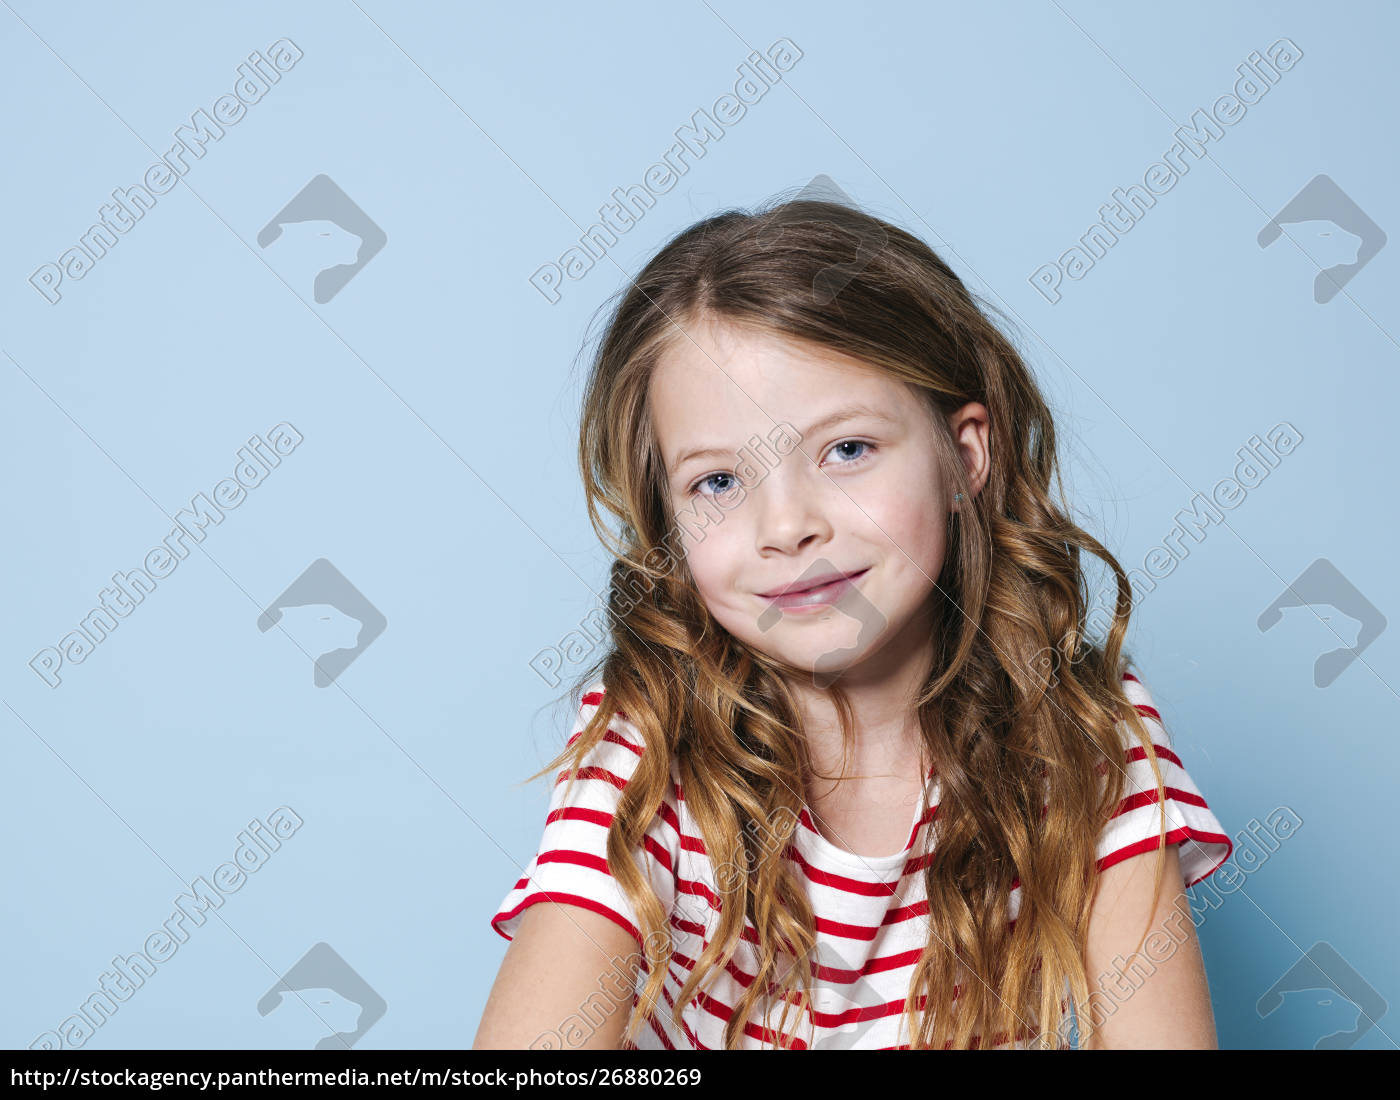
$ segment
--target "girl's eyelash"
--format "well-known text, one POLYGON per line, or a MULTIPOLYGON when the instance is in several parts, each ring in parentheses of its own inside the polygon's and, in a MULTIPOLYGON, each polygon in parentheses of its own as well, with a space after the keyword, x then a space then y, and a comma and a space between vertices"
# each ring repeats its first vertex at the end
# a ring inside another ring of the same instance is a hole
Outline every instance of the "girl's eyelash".
MULTIPOLYGON (((857 457, 837 464, 839 465, 852 466, 860 463, 878 449, 878 445, 865 440, 852 438, 837 441, 828 450, 828 454, 840 447, 850 444, 858 444, 867 449, 857 457)), ((734 477, 726 471, 718 471, 704 475, 693 482, 688 491, 688 495, 695 495, 701 486, 712 479, 719 477, 734 477)))

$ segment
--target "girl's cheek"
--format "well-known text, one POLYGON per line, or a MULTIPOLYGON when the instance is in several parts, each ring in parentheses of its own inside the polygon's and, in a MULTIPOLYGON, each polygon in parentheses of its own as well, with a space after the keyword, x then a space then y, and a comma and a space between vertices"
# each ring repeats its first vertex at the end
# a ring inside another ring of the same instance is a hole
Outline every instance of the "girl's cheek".
POLYGON ((691 574, 705 603, 713 609, 733 604, 741 598, 740 580, 750 573, 744 555, 752 546, 751 540, 745 540, 738 517, 729 517, 723 525, 705 531, 701 540, 688 543, 687 560, 691 574))
POLYGON ((872 500, 868 513, 879 527, 872 532, 873 539, 906 565, 911 561, 931 578, 936 577, 944 554, 945 530, 931 507, 910 507, 910 497, 902 493, 888 493, 877 502, 872 500))
POLYGON ((717 542, 714 532, 707 532, 701 540, 686 536, 683 541, 686 563, 698 589, 703 597, 710 598, 716 589, 720 571, 720 557, 716 554, 717 542))

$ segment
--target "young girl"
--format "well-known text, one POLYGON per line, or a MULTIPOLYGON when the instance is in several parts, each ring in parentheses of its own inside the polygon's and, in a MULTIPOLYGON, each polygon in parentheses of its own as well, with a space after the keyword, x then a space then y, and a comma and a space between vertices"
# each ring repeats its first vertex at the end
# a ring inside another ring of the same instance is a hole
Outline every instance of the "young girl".
POLYGON ((626 291, 605 333, 586 391, 579 453, 592 525, 616 556, 608 598, 611 647, 571 690, 582 703, 568 745, 544 770, 559 768, 540 847, 490 923, 511 942, 477 1033, 476 1047, 746 1048, 1067 1046, 1071 1020, 1081 1045, 1214 1046, 1206 980, 1183 892, 1226 860, 1232 845, 1176 755, 1148 692, 1122 652, 1132 592, 1121 566, 1050 494, 1060 486, 1051 416, 1024 362, 942 260, 915 236, 843 203, 803 200, 701 220, 667 244, 626 291), (1115 614, 1105 640, 1089 639, 1083 549, 1105 561, 1117 579, 1115 614), (600 521, 599 504, 621 521, 618 539, 600 521))

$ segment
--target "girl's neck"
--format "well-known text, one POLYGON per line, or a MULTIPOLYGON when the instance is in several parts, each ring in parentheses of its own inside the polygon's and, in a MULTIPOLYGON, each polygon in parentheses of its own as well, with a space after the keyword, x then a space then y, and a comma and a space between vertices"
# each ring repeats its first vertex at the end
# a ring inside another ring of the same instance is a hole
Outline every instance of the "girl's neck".
MULTIPOLYGON (((849 699, 854 723, 852 751, 845 769, 847 775, 904 775, 916 768, 921 774, 927 771, 928 763, 922 764, 923 738, 915 703, 924 686, 932 666, 932 644, 927 621, 913 621, 869 660, 842 673, 837 682, 849 699)), ((839 718, 829 691, 816 688, 810 679, 796 678, 788 683, 798 701, 800 725, 805 736, 812 765, 820 775, 842 775, 843 744, 839 718)))

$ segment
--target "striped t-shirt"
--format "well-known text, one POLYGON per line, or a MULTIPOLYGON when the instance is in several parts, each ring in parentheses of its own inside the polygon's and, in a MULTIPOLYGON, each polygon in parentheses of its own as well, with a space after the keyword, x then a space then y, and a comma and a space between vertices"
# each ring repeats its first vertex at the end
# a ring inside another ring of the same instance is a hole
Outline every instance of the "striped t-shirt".
MULTIPOLYGON (((914 968, 928 937, 923 871, 929 857, 924 842, 935 841, 938 785, 934 768, 926 783, 927 803, 911 807, 909 841, 901 852, 879 857, 857 855, 836 846, 817 830, 804 804, 786 857, 795 863, 814 911, 817 944, 812 961, 812 1014, 789 1008, 786 1027, 794 1048, 891 1049, 909 1046, 908 1030, 901 1019, 914 968)), ((671 790, 644 835, 645 854, 633 854, 668 912, 673 952, 660 1003, 635 1040, 637 1049, 722 1049, 725 1025, 755 970, 756 933, 751 921, 726 969, 684 1009, 681 1029, 668 1016, 687 976, 718 927, 719 891, 699 828, 689 815, 675 760, 671 761, 671 790)), ((644 747, 638 729, 616 712, 604 737, 581 767, 566 805, 567 767, 557 774, 539 850, 491 919, 492 928, 510 940, 526 907, 542 901, 565 903, 599 912, 630 932, 638 945, 636 990, 646 981, 639 921, 630 901, 606 867, 606 837, 613 811, 644 747)), ((1183 766, 1146 688, 1134 674, 1124 671, 1124 690, 1143 718, 1157 752, 1167 799, 1167 844, 1178 844, 1184 886, 1204 880, 1229 857, 1233 845, 1183 766)), ((1126 796, 1097 841, 1098 869, 1157 847, 1161 828, 1156 785, 1143 749, 1120 722, 1125 742, 1126 796)), ((761 1003, 745 1026, 743 1048, 774 1048, 780 1003, 765 1020, 761 1003)), ((604 699, 601 682, 585 692, 570 744, 604 699)), ((1018 884, 1009 897, 1008 921, 1016 919, 1022 893, 1018 884)))

